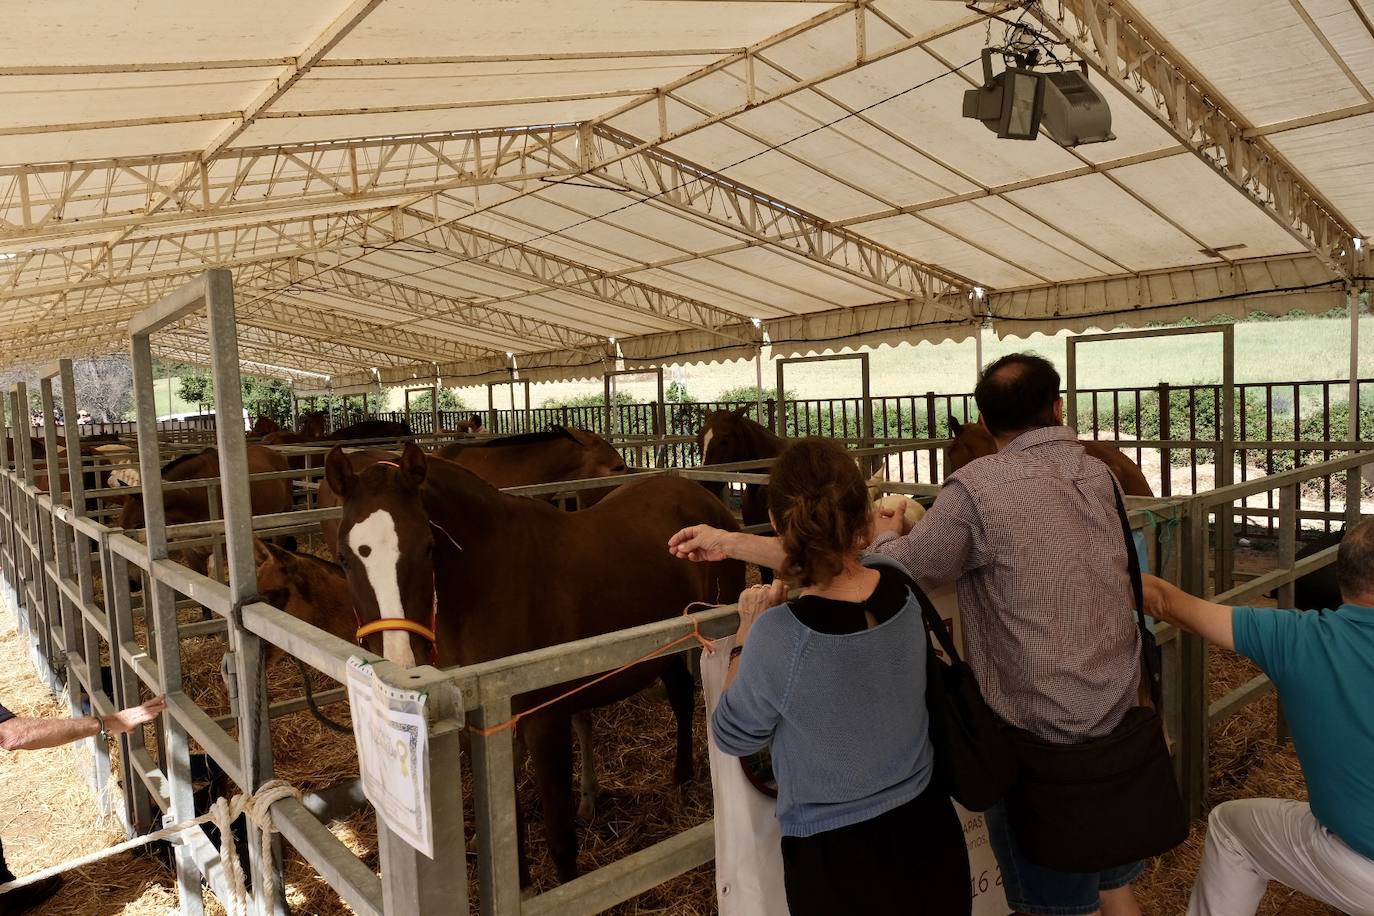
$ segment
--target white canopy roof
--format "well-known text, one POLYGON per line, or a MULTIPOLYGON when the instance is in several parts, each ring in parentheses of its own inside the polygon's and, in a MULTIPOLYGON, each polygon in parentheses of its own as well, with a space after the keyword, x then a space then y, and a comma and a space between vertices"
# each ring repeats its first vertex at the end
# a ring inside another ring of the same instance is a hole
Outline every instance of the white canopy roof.
MULTIPOLYGON (((511 365, 532 379, 596 376, 617 351, 632 364, 748 356, 763 334, 784 352, 966 336, 989 314, 1001 333, 1339 305, 1345 281, 1363 282, 1356 242, 1374 220, 1374 192, 1360 173, 1374 138, 1374 5, 1362 0, 1137 0, 1048 0, 1027 14, 1089 62, 1112 107, 1115 141, 1064 150, 1051 140, 1003 141, 960 114, 962 90, 981 81, 979 50, 1022 13, 1019 3, 934 0, 469 0, 310 0, 197 4, 152 0, 93 11, 75 0, 13 0, 0 39, 0 336, 5 363, 107 351, 123 346, 128 316, 209 265, 234 269, 242 355, 258 371, 351 385, 441 376, 455 384, 508 378, 511 365)), ((207 358, 204 330, 193 322, 157 337, 160 353, 194 362, 207 358)))

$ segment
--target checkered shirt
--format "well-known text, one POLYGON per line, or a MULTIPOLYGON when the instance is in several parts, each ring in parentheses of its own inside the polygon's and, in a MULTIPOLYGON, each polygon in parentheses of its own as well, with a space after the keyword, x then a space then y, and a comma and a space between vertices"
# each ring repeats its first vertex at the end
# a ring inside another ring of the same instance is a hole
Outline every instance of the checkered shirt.
POLYGON ((998 454, 978 459, 950 476, 926 518, 904 536, 879 538, 872 548, 899 561, 919 580, 933 587, 956 580, 967 656, 987 703, 1005 720, 1051 741, 1070 743, 1108 734, 1137 701, 1140 649, 1124 541, 1113 497, 1114 480, 1104 463, 1085 454, 1071 428, 1055 426, 1024 433, 998 454))

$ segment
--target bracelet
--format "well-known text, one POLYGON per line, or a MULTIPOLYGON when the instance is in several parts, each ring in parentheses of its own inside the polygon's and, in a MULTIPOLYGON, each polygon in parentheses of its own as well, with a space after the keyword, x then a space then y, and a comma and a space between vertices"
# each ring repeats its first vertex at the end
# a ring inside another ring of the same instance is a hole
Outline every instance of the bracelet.
POLYGON ((96 721, 98 730, 97 736, 104 741, 108 741, 110 736, 102 716, 94 715, 91 717, 96 721))

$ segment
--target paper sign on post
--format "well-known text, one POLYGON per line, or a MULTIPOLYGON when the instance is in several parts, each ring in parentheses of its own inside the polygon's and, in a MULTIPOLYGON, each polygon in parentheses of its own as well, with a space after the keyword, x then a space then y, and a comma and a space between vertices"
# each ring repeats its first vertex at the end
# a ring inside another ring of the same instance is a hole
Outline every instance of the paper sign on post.
POLYGON ((347 686, 363 791, 389 829, 426 856, 433 857, 433 829, 428 760, 428 727, 425 713, 427 697, 424 693, 390 686, 377 677, 370 663, 355 656, 348 660, 347 686))

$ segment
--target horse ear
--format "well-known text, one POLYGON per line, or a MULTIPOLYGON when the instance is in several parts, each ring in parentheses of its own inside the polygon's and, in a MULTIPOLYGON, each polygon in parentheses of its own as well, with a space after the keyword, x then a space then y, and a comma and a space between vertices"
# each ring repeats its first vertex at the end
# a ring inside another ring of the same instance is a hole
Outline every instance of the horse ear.
POLYGON ((593 434, 586 430, 575 427, 564 427, 565 433, 576 442, 585 448, 592 447, 595 443, 593 434))
POLYGON ((746 417, 753 409, 753 405, 742 405, 734 410, 733 412, 736 417, 746 417))
POLYGON ((254 538, 254 556, 256 564, 260 567, 274 558, 272 552, 266 543, 260 539, 254 538))
POLYGON ((414 442, 407 442, 401 456, 400 467, 402 478, 417 488, 424 483, 427 473, 427 460, 423 451, 414 442))
POLYGON ((340 446, 335 446, 328 454, 325 467, 326 475, 326 480, 332 490, 342 498, 347 498, 356 485, 356 474, 350 460, 340 446))
POLYGON ((952 434, 956 436, 959 434, 962 428, 962 424, 951 414, 949 417, 949 427, 952 434))

